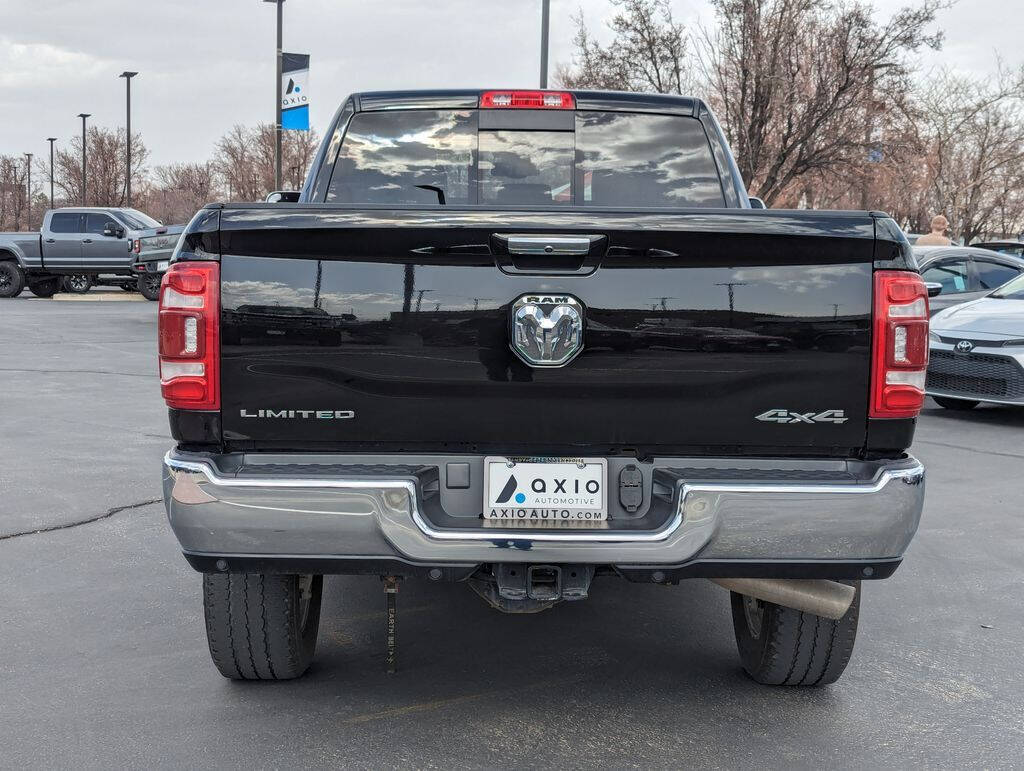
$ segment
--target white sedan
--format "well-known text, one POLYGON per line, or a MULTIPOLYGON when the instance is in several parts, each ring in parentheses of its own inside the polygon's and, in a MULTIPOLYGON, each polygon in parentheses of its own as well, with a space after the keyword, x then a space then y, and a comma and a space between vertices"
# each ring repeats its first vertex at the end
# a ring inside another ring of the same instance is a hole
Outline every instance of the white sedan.
POLYGON ((971 409, 981 402, 1024 405, 1024 273, 981 298, 942 310, 931 317, 930 336, 930 355, 926 391, 940 406, 950 409, 971 409))

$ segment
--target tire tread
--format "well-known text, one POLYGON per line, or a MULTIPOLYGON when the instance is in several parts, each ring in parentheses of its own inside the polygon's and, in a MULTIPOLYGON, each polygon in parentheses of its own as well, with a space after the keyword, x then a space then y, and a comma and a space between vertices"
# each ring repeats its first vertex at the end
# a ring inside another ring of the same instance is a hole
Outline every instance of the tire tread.
POLYGON ((753 638, 748 629, 741 595, 733 593, 732 602, 734 627, 742 665, 752 679, 764 684, 781 685, 807 685, 814 686, 831 684, 841 676, 852 656, 859 616, 860 588, 858 581, 856 597, 843 619, 834 620, 784 607, 766 603, 763 617, 761 639, 753 638))
POLYGON ((231 679, 254 680, 282 680, 300 676, 308 667, 315 648, 323 579, 315 576, 308 620, 305 629, 299 629, 297 616, 299 584, 297 576, 288 575, 216 573, 204 575, 203 582, 205 616, 208 642, 212 660, 222 675, 231 679))

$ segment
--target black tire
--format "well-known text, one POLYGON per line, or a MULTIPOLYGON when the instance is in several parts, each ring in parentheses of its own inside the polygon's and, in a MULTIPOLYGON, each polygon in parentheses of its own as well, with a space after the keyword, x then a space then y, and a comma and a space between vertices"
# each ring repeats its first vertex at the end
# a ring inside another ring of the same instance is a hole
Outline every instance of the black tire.
POLYGON ((63 278, 62 285, 65 291, 77 294, 83 294, 88 292, 94 284, 94 280, 92 276, 80 274, 68 275, 63 278))
POLYGON ((11 261, 0 262, 0 298, 12 298, 18 296, 25 286, 25 276, 19 265, 15 262, 11 261))
POLYGON ((144 273, 137 276, 137 291, 141 294, 148 300, 155 301, 159 299, 160 289, 162 274, 152 273, 144 273))
POLYGON ((749 676, 758 683, 770 685, 796 685, 819 686, 834 683, 843 673, 851 657, 856 637, 861 592, 860 581, 853 583, 857 590, 854 600, 845 616, 837 621, 758 600, 733 592, 731 598, 734 630, 742 666, 749 676))
POLYGON ((204 607, 209 650, 215 666, 225 678, 243 680, 284 680, 299 677, 307 670, 315 650, 319 624, 323 580, 321 576, 216 573, 203 576, 204 607))
POLYGON ((975 408, 980 402, 976 400, 962 399, 943 397, 932 397, 939 406, 948 409, 958 411, 967 411, 975 408))
POLYGON ((61 280, 58 276, 29 285, 29 289, 32 294, 38 297, 45 298, 51 297, 61 289, 61 280))

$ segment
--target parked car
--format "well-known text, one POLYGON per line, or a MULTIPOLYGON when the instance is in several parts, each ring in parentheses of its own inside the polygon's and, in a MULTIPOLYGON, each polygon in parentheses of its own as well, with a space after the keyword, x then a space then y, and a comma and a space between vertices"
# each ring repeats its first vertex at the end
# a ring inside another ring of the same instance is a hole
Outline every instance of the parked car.
POLYGON ((984 297, 941 311, 932 318, 930 337, 930 357, 926 390, 939 405, 947 409, 968 410, 983 402, 1024 405, 1024 275, 1020 275, 984 297))
POLYGON ((176 226, 161 226, 140 231, 132 242, 132 250, 134 257, 131 268, 137 277, 137 290, 147 299, 155 302, 158 298, 161 280, 168 267, 170 258, 184 228, 181 224, 176 226))
POLYGON ((17 296, 26 285, 32 293, 42 297, 52 296, 63 287, 71 291, 86 291, 96 283, 135 288, 138 280, 131 270, 136 255, 132 250, 136 241, 162 225, 136 209, 70 207, 46 211, 40 233, 20 232, 0 233, 0 298, 17 296))
POLYGON ((394 632, 398 579, 463 582, 499 612, 534 612, 599 591, 598 575, 654 585, 706 577, 729 589, 741 665, 760 683, 822 685, 838 679, 852 654, 863 580, 889 577, 899 564, 922 515, 924 468, 908 453, 924 393, 927 350, 927 293, 904 236, 893 220, 875 212, 753 210, 718 123, 700 99, 629 92, 449 91, 358 93, 345 101, 326 132, 299 202, 208 205, 194 217, 180 240, 161 289, 158 337, 161 385, 176 445, 163 460, 163 491, 169 522, 189 563, 203 574, 205 626, 215 667, 229 679, 288 679, 306 671, 316 647, 324 573, 381 576, 394 632), (680 346, 636 344, 651 317, 696 338, 680 346), (790 348, 788 341, 825 338, 831 328, 844 344, 790 348))
POLYGON ((993 241, 991 242, 979 242, 971 245, 974 247, 991 250, 1005 254, 1009 254, 1024 258, 1024 242, 1018 241, 993 241))
POLYGON ((913 248, 923 280, 928 284, 937 284, 941 286, 939 293, 930 299, 930 309, 933 314, 940 310, 981 297, 1010 280, 1024 271, 1024 259, 1010 254, 1002 254, 975 247, 947 246, 913 248))

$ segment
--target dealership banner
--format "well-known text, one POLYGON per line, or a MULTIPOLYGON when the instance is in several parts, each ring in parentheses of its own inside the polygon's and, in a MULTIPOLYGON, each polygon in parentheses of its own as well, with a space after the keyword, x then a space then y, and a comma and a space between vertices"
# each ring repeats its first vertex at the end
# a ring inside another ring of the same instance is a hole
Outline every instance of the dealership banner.
POLYGON ((286 53, 282 53, 282 128, 288 130, 310 130, 308 82, 310 56, 306 54, 286 53))

